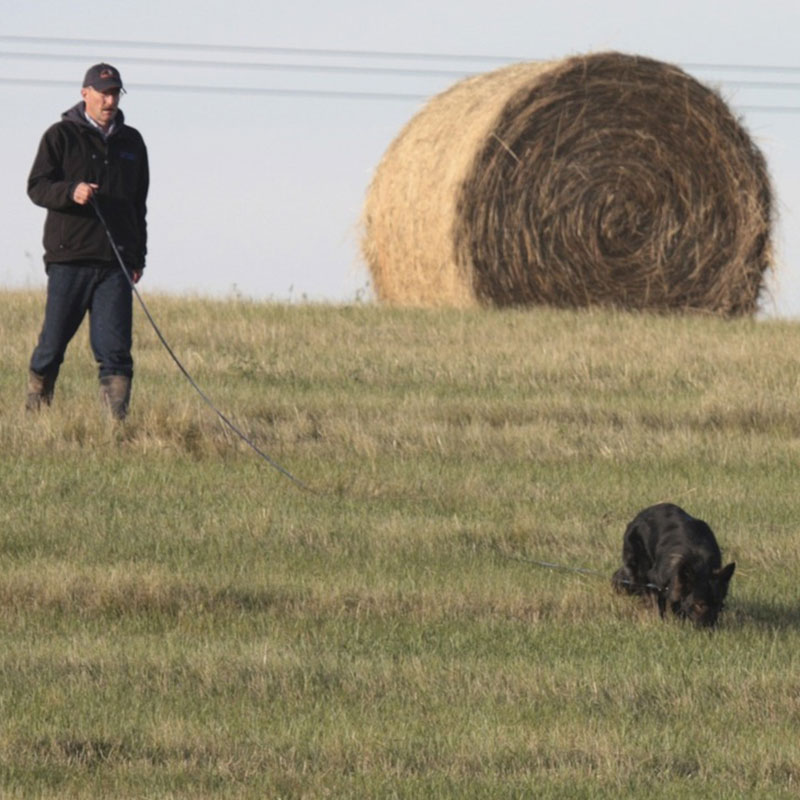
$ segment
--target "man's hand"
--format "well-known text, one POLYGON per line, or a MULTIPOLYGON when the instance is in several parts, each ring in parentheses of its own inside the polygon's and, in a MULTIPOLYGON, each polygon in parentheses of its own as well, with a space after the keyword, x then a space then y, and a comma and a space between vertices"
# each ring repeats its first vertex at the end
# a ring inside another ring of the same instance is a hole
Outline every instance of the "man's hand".
POLYGON ((139 269, 135 269, 131 271, 131 278, 134 284, 138 283, 142 276, 143 270, 139 269))
POLYGON ((80 182, 75 188, 73 192, 73 201, 79 205, 86 205, 98 189, 100 185, 92 183, 80 182))

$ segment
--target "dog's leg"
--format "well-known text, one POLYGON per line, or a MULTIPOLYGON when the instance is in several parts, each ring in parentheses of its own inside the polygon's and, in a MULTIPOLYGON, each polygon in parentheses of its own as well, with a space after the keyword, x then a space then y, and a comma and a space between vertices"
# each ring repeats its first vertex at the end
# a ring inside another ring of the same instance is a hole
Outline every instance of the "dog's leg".
POLYGON ((623 537, 622 568, 616 572, 614 578, 620 577, 620 584, 624 580, 623 589, 630 594, 642 595, 648 591, 646 587, 648 581, 647 576, 652 564, 637 524, 633 522, 627 528, 623 537))
POLYGON ((624 592, 628 593, 632 593, 632 587, 635 582, 633 576, 628 567, 624 566, 618 569, 613 575, 611 580, 613 588, 620 593, 624 592))
POLYGON ((660 619, 664 619, 666 615, 666 604, 667 604, 665 591, 660 591, 657 596, 657 601, 660 619))

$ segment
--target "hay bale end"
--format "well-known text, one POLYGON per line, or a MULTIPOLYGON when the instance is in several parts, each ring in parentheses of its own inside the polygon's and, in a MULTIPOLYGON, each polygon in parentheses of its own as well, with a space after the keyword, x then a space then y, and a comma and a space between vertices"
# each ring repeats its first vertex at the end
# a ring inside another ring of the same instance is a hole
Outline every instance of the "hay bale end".
POLYGON ((731 316, 754 313, 770 261, 772 194, 764 157, 720 96, 675 66, 639 56, 603 52, 554 62, 518 64, 466 79, 431 100, 399 133, 377 168, 364 205, 362 249, 378 298, 391 304, 425 306, 508 306, 541 304, 574 308, 597 305, 654 310, 700 310, 731 316))

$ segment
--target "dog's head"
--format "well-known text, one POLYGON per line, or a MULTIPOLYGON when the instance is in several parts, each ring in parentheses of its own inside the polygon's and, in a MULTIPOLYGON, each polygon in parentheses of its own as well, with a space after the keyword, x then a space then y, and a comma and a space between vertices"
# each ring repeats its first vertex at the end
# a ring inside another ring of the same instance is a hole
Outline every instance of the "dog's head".
POLYGON ((730 580, 735 570, 735 563, 731 563, 719 569, 705 570, 699 569, 689 560, 682 560, 679 565, 670 587, 670 600, 673 611, 677 616, 691 620, 695 624, 702 627, 714 626, 723 607, 730 580))

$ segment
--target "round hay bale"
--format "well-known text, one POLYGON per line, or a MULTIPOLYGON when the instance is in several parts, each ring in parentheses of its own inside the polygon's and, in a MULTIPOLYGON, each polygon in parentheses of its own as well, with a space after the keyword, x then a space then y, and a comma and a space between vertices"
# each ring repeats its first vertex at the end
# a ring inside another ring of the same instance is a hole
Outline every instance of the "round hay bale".
POLYGON ((754 313, 770 261, 771 189, 764 158, 723 100, 676 66, 638 56, 604 52, 555 62, 517 64, 462 81, 433 99, 405 126, 386 152, 371 183, 364 208, 362 248, 378 299, 400 305, 445 306, 549 304, 557 307, 614 306, 628 309, 703 310, 728 316, 754 313))

